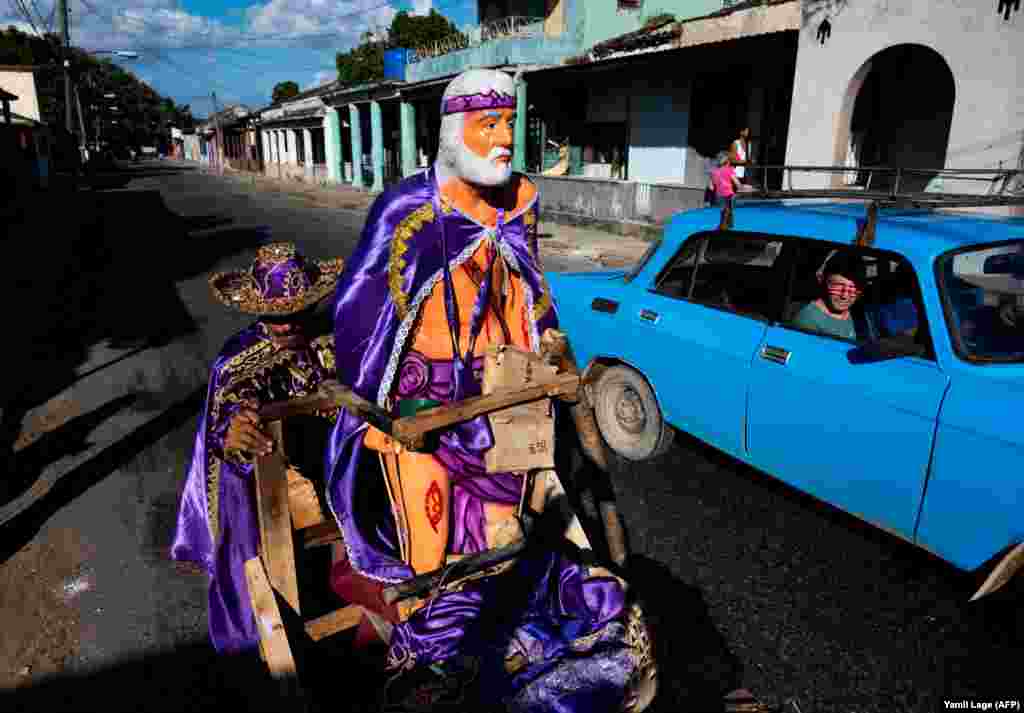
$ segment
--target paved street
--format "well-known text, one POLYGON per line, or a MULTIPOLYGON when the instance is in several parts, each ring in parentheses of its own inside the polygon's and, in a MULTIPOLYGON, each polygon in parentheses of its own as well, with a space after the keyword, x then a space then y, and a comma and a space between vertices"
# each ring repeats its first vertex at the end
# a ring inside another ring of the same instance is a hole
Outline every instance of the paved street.
MULTIPOLYGON (((282 710, 256 656, 229 660, 213 656, 206 642, 205 579, 175 567, 166 557, 208 364, 226 337, 249 321, 213 302, 205 282, 210 271, 249 263, 258 245, 269 239, 293 239, 309 257, 348 256, 365 217, 359 196, 310 191, 286 192, 269 183, 209 175, 166 162, 142 164, 91 197, 102 209, 102 233, 89 260, 106 268, 76 300, 93 305, 99 317, 76 315, 90 343, 59 360, 25 364, 30 382, 57 381, 25 402, 19 456, 37 482, 52 482, 52 489, 0 527, 0 710, 136 711, 282 710)), ((670 452, 656 462, 616 476, 613 484, 634 550, 631 573, 657 629, 661 692, 655 712, 720 711, 722 694, 742 687, 793 712, 882 713, 945 710, 942 700, 1024 698, 1018 667, 1024 653, 1024 626, 1019 585, 976 604, 966 602, 979 582, 894 539, 798 494, 681 435, 670 452)), ((641 247, 610 236, 542 224, 545 265, 553 269, 587 269, 621 261, 641 247)), ((330 669, 341 702, 360 681, 351 668, 330 669)), ((845 453, 836 457, 872 459, 883 454, 845 453)))

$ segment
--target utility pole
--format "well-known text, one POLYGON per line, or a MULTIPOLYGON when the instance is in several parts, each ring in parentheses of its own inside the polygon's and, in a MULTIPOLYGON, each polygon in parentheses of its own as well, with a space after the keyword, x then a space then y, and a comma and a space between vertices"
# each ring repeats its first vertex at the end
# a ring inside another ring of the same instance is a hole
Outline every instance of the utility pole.
POLYGON ((217 139, 216 149, 214 154, 217 160, 217 164, 218 174, 223 175, 223 136, 220 127, 218 106, 215 92, 211 92, 211 96, 213 105, 214 113, 215 135, 217 139))
POLYGON ((65 108, 66 130, 70 133, 74 132, 72 109, 72 95, 70 66, 70 42, 69 13, 67 0, 58 0, 58 13, 62 43, 62 58, 65 95, 65 108))

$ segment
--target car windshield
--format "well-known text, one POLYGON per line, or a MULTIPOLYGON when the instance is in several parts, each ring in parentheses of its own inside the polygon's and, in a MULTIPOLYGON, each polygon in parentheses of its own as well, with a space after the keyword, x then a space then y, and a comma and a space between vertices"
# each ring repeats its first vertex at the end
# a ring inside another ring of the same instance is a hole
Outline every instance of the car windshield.
POLYGON ((625 276, 625 281, 629 282, 636 278, 650 260, 661 245, 661 240, 656 240, 650 244, 642 256, 627 272, 625 276))
POLYGON ((1004 362, 1024 362, 1024 241, 1017 241, 971 249, 944 256, 939 263, 942 291, 954 343, 961 356, 971 361, 1004 362))

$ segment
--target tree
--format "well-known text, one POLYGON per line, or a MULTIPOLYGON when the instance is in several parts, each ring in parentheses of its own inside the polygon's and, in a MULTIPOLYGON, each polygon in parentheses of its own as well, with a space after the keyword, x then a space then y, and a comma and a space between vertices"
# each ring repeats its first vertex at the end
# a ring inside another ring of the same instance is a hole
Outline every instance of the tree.
POLYGON ((430 14, 425 16, 413 16, 404 11, 398 13, 393 20, 389 34, 390 45, 394 47, 416 49, 429 46, 437 42, 453 36, 462 34, 453 23, 432 8, 430 14))
MULTIPOLYGON (((192 121, 189 107, 177 107, 173 100, 163 97, 130 72, 105 59, 100 59, 76 48, 71 48, 69 56, 72 76, 80 98, 89 142, 94 139, 94 132, 100 127, 102 137, 106 140, 147 145, 168 140, 169 126, 187 127, 192 121), (107 94, 114 94, 114 99, 108 99, 107 94)), ((63 75, 60 62, 62 54, 60 37, 50 34, 42 37, 26 34, 13 27, 0 31, 0 65, 34 66, 36 83, 42 120, 54 128, 64 127, 65 121, 63 75)))
POLYGON ((345 53, 338 53, 336 57, 336 64, 338 72, 338 80, 344 84, 359 84, 383 78, 384 74, 384 54, 385 44, 376 42, 366 42, 345 53))
POLYGON ((452 22, 433 9, 428 16, 412 16, 404 11, 397 13, 388 31, 388 38, 386 42, 374 40, 374 33, 364 33, 361 44, 347 52, 337 54, 336 59, 339 81, 344 84, 359 84, 381 79, 384 75, 384 51, 389 48, 403 48, 414 49, 429 46, 438 41, 456 36, 465 41, 465 37, 452 22))
POLYGON ((299 94, 300 90, 298 84, 292 80, 278 83, 274 86, 272 94, 272 103, 278 103, 292 98, 299 94))

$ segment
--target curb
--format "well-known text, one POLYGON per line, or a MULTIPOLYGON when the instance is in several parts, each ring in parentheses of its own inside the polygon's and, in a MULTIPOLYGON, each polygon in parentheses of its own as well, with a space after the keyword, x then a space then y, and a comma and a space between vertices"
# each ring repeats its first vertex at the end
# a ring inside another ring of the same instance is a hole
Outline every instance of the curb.
MULTIPOLYGON (((286 180, 254 173, 233 171, 220 174, 207 170, 203 170, 208 175, 231 179, 240 183, 252 185, 260 184, 271 185, 280 191, 294 195, 311 196, 321 195, 329 202, 331 198, 337 199, 344 195, 365 198, 367 202, 365 207, 358 207, 326 205, 322 207, 354 213, 366 213, 378 194, 348 187, 335 187, 330 184, 308 183, 296 180, 286 180)), ((545 208, 541 206, 542 221, 562 225, 599 231, 611 235, 635 238, 649 242, 661 240, 664 226, 659 224, 637 221, 613 221, 560 210, 545 208)))

